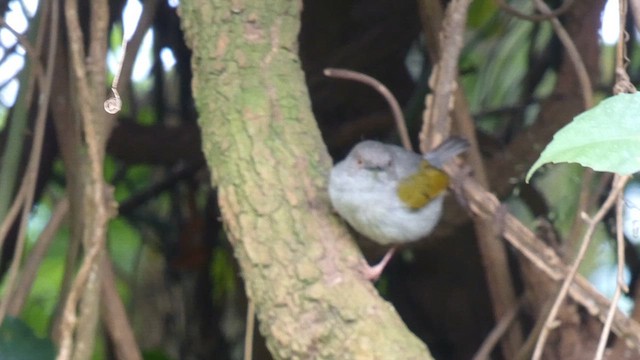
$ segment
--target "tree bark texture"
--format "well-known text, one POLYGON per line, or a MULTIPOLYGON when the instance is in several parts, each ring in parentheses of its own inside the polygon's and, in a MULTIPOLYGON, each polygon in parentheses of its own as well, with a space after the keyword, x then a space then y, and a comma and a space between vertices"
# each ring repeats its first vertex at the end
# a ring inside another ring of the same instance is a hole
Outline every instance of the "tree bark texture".
POLYGON ((301 1, 258 1, 190 0, 181 2, 180 14, 187 41, 192 50, 193 87, 202 133, 203 150, 213 176, 212 182, 218 189, 220 207, 228 236, 240 264, 248 296, 255 302, 261 331, 274 358, 387 359, 430 359, 428 349, 405 326, 391 305, 380 298, 373 286, 359 274, 362 258, 344 227, 331 210, 326 190, 326 181, 331 162, 312 114, 297 49, 301 1))

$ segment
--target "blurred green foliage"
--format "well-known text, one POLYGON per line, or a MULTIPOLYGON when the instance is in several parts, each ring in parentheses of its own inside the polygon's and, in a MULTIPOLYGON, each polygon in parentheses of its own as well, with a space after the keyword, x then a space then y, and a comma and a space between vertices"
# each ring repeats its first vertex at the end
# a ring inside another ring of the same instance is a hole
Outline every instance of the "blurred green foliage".
POLYGON ((49 339, 37 337, 32 330, 26 323, 19 319, 11 317, 6 317, 0 327, 0 359, 5 360, 42 360, 55 359, 56 353, 55 347, 49 339))

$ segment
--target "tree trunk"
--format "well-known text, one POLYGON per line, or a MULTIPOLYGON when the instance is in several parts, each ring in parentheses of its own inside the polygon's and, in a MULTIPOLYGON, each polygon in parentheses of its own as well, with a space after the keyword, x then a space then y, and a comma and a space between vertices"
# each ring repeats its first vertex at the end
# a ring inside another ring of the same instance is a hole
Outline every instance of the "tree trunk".
POLYGON ((248 296, 255 302, 261 331, 275 358, 336 358, 421 359, 430 358, 428 350, 403 324, 393 307, 379 297, 374 287, 360 275, 359 269, 363 260, 345 228, 331 210, 326 191, 326 181, 331 162, 311 112, 307 91, 297 52, 297 41, 301 3, 285 0, 234 2, 215 0, 190 0, 181 2, 181 16, 188 43, 193 51, 193 88, 202 130, 203 149, 218 189, 220 205, 228 236, 240 264, 248 296))

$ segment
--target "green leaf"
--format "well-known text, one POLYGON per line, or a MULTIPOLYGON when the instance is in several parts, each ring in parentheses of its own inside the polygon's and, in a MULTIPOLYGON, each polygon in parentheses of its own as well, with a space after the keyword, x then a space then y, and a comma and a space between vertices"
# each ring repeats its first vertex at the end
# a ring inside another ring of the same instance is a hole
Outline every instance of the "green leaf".
POLYGON ((577 163, 595 170, 624 174, 634 173, 640 170, 640 93, 620 94, 604 100, 595 107, 575 117, 573 121, 557 132, 529 171, 526 177, 527 182, 538 168, 547 163, 559 163, 564 162, 577 163))
POLYGON ((0 359, 7 360, 41 360, 54 359, 56 354, 55 348, 49 339, 43 339, 36 337, 31 328, 19 319, 10 317, 6 317, 0 329, 0 359))

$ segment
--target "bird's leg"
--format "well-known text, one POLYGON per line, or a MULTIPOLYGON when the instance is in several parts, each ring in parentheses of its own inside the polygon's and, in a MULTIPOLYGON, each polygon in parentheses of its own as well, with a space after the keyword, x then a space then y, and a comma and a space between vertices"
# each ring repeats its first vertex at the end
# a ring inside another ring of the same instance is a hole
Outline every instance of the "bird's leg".
POLYGON ((365 265, 365 267, 362 271, 366 279, 373 281, 377 281, 386 266, 396 251, 396 247, 394 246, 389 249, 380 262, 373 266, 365 265))

